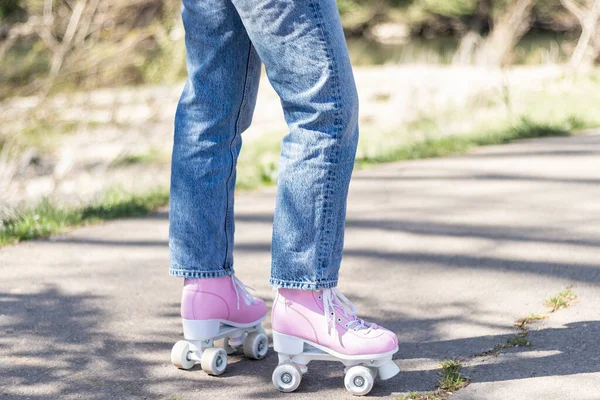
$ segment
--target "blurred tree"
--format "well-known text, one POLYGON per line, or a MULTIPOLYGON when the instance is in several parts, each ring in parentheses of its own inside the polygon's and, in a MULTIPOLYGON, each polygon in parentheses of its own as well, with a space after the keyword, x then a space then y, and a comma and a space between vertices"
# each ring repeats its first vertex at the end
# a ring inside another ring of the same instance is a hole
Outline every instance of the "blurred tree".
POLYGON ((461 39, 459 46, 453 60, 453 64, 471 64, 478 45, 482 42, 482 32, 489 29, 491 16, 492 0, 478 0, 477 9, 474 17, 472 18, 469 30, 461 39))
POLYGON ((150 80, 168 82, 179 78, 185 66, 185 52, 183 48, 179 17, 180 0, 131 0, 124 2, 113 0, 75 0, 71 1, 31 0, 25 3, 26 15, 22 22, 10 24, 5 40, 0 40, 0 63, 14 45, 20 43, 20 48, 16 50, 16 54, 37 52, 36 59, 45 60, 46 67, 41 71, 38 63, 37 71, 19 72, 18 65, 10 65, 21 82, 19 94, 29 94, 40 89, 45 93, 57 85, 65 86, 91 87, 143 82, 150 80))
POLYGON ((581 26, 582 31, 577 44, 570 61, 570 66, 573 70, 577 70, 583 63, 590 64, 600 56, 600 37, 598 36, 600 15, 600 0, 586 0, 584 5, 579 3, 574 0, 561 0, 561 2, 570 12, 574 14, 581 26))
POLYGON ((521 38, 530 29, 532 22, 532 9, 537 0, 508 0, 505 2, 500 1, 494 2, 492 30, 483 42, 476 56, 476 63, 485 65, 498 66, 502 64, 508 54, 521 38))

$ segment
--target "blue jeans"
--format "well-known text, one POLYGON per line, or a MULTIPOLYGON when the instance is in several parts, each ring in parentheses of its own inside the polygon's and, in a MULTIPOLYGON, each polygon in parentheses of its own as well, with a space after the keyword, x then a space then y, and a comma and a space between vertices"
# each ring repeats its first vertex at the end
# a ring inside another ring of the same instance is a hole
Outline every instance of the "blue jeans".
POLYGON ((358 98, 347 49, 335 0, 184 0, 182 14, 186 35, 188 78, 176 112, 170 200, 170 274, 179 277, 203 278, 220 277, 233 274, 234 196, 236 165, 242 142, 241 134, 251 123, 259 82, 261 61, 265 65, 267 76, 280 98, 289 132, 283 139, 279 164, 278 187, 273 226, 271 284, 280 287, 313 290, 336 287, 342 255, 347 193, 354 162, 358 137, 358 98))

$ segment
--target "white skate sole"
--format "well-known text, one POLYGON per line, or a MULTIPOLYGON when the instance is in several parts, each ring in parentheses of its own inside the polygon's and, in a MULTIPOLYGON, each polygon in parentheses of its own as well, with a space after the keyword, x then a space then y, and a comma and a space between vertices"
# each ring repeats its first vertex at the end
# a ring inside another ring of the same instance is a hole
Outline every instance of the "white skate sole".
POLYGON ((392 360, 393 355, 397 352, 398 348, 389 352, 378 354, 356 355, 345 355, 307 340, 273 331, 273 341, 274 349, 278 354, 279 362, 272 376, 273 383, 281 392, 293 392, 298 388, 303 374, 307 372, 309 362, 314 360, 337 361, 346 366, 344 383, 348 391, 355 395, 365 395, 369 393, 374 385, 374 381, 377 376, 382 380, 387 380, 398 374, 401 370, 392 360))
POLYGON ((261 359, 265 357, 268 351, 268 338, 260 323, 265 319, 263 317, 255 321, 245 324, 241 324, 229 321, 217 319, 211 320, 182 320, 184 336, 186 340, 178 341, 171 350, 171 362, 178 368, 187 370, 199 363, 204 371, 211 375, 219 375, 224 372, 227 364, 227 355, 233 353, 241 346, 245 355, 249 358, 256 359, 261 359))

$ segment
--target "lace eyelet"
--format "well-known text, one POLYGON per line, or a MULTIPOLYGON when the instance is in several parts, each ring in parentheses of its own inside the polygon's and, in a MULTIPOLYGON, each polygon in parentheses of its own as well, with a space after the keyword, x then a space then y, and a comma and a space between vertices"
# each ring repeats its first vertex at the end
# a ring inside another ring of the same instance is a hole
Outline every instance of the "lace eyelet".
POLYGON ((341 323, 342 321, 342 319, 341 318, 337 318, 337 321, 341 323))
POLYGON ((322 295, 318 295, 318 299, 322 299, 322 295))
POLYGON ((333 316, 334 316, 334 312, 331 312, 330 315, 333 316))

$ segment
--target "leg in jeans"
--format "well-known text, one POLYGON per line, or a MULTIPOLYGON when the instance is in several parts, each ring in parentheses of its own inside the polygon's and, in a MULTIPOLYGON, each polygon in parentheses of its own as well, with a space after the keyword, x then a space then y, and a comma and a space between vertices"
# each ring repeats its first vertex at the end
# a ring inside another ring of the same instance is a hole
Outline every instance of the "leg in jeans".
POLYGON ((386 379, 396 374, 399 368, 390 360, 398 348, 397 338, 392 332, 358 318, 354 307, 336 288, 342 253, 347 195, 358 139, 358 99, 346 45, 335 0, 232 0, 251 40, 265 65, 269 80, 280 97, 289 131, 283 142, 281 154, 277 200, 273 232, 271 283, 279 288, 273 305, 272 324, 275 351, 288 355, 302 353, 306 343, 317 346, 340 358, 357 357, 377 358, 387 366, 379 370, 386 379))
MULTIPOLYGON (((241 147, 241 132, 249 126, 255 103, 260 71, 260 61, 235 9, 229 0, 184 0, 182 14, 186 35, 188 79, 177 107, 172 165, 170 209, 170 275, 185 278, 181 307, 184 335, 189 340, 203 340, 211 338, 219 331, 221 322, 238 327, 254 326, 265 318, 266 310, 264 302, 251 296, 233 274, 233 242, 234 226, 233 209, 236 161, 241 147)), ((232 340, 240 340, 239 331, 232 340)))
POLYGON ((247 128, 250 122, 255 103, 260 71, 260 61, 236 11, 229 0, 183 0, 182 14, 186 35, 188 79, 179 102, 175 119, 175 133, 172 166, 170 212, 170 250, 171 254, 170 275, 188 278, 216 278, 233 274, 233 242, 234 224, 233 211, 236 161, 241 147, 241 132, 247 128))
POLYGON ((397 349, 397 339, 393 333, 358 318, 352 304, 336 289, 342 251, 347 192, 354 161, 358 135, 357 121, 358 99, 335 0, 185 0, 183 13, 186 30, 190 77, 178 108, 173 165, 170 242, 172 259, 171 274, 191 278, 214 278, 191 280, 184 290, 183 304, 198 302, 199 307, 181 307, 184 321, 200 322, 221 317, 212 309, 222 303, 207 299, 225 298, 220 291, 226 291, 229 297, 222 309, 230 310, 237 301, 237 314, 232 322, 248 323, 257 319, 245 317, 246 309, 257 316, 264 311, 264 303, 245 294, 242 286, 233 276, 231 253, 233 228, 232 214, 235 161, 239 150, 244 111, 253 101, 256 78, 254 47, 264 63, 271 83, 280 97, 290 132, 283 140, 273 236, 272 284, 281 288, 274 302, 272 320, 274 335, 290 336, 293 349, 303 348, 302 341, 319 345, 337 354, 355 356, 381 354, 390 358, 397 349))
POLYGON ((342 252, 347 192, 354 161, 358 136, 358 100, 350 62, 335 0, 232 0, 255 47, 265 65, 270 82, 280 97, 290 133, 283 140, 279 169, 278 191, 272 242, 272 284, 279 287, 312 290, 336 287, 342 252))

